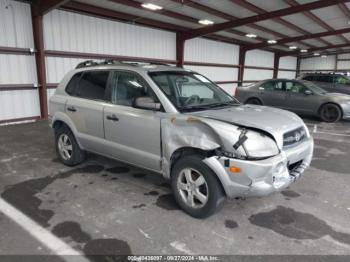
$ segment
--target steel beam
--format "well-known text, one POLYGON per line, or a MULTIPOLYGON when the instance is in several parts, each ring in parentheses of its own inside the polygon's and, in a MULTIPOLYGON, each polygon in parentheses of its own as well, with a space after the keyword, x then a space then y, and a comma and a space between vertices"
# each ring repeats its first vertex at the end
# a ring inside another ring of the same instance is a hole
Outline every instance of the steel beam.
POLYGON ((350 28, 346 28, 342 29, 330 31, 327 31, 319 33, 303 35, 302 36, 290 37, 277 40, 277 44, 268 44, 267 42, 263 42, 249 45, 248 44, 246 48, 247 50, 258 49, 274 45, 284 44, 286 43, 295 42, 308 39, 317 38, 327 36, 337 35, 339 34, 350 33, 350 28))
POLYGON ((345 0, 322 0, 286 8, 261 14, 235 20, 213 25, 200 28, 184 32, 184 39, 186 40, 202 36, 224 30, 230 28, 237 27, 266 20, 271 19, 278 17, 285 16, 305 11, 322 8, 344 2, 345 0))
POLYGON ((41 115, 41 119, 47 119, 48 115, 47 94, 46 78, 45 57, 44 49, 43 26, 43 15, 37 15, 41 13, 38 10, 39 6, 37 4, 33 3, 31 7, 32 18, 33 28, 34 43, 36 51, 35 56, 36 60, 37 78, 39 86, 39 96, 41 115))
POLYGON ((183 67, 184 63, 184 54, 185 42, 183 38, 181 33, 177 33, 176 36, 176 61, 177 59, 176 65, 179 67, 183 67))
MULTIPOLYGON (((330 49, 341 48, 346 47, 350 47, 350 44, 348 43, 344 44, 332 45, 328 46, 318 47, 308 49, 309 52, 318 51, 320 51, 330 49)), ((298 56, 303 57, 298 49, 297 51, 287 52, 281 52, 280 54, 281 58, 283 56, 287 56, 300 55, 298 56)), ((309 57, 308 53, 307 55, 306 53, 305 57, 309 57)), ((343 50, 338 50, 341 51, 343 50)))
POLYGON ((244 47, 240 46, 239 51, 239 61, 238 78, 238 86, 242 86, 243 82, 244 74, 245 63, 246 53, 246 49, 245 51, 244 47))
POLYGON ((66 3, 70 1, 68 0, 34 0, 32 5, 36 5, 35 12, 35 16, 42 15, 44 15, 50 11, 57 8, 66 3))
POLYGON ((278 53, 275 53, 274 56, 274 65, 273 74, 273 78, 277 78, 278 74, 279 66, 280 57, 278 53))

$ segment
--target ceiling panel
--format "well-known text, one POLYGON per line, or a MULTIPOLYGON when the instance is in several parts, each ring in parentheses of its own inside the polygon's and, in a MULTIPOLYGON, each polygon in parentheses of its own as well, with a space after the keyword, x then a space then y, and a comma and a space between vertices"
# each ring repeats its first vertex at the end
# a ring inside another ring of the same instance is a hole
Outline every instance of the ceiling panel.
POLYGON ((239 8, 234 4, 228 0, 214 0, 216 1, 210 0, 193 0, 193 1, 220 11, 229 14, 233 16, 243 18, 241 17, 246 17, 255 15, 255 13, 248 10, 247 9, 239 8))
POLYGON ((297 26, 308 32, 312 33, 316 33, 320 32, 325 31, 325 29, 303 14, 301 13, 285 16, 282 18, 292 24, 297 26))
POLYGON ((277 0, 263 0, 265 1, 259 0, 249 0, 247 1, 267 11, 272 11, 287 8, 290 6, 284 2, 285 1, 277 0))

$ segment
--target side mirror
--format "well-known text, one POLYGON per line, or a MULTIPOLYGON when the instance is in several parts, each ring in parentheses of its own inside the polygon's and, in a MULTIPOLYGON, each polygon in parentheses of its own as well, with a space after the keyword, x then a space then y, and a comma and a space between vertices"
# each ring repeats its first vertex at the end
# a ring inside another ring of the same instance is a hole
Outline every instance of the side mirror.
POLYGON ((306 95, 312 95, 313 93, 313 92, 309 90, 305 90, 304 93, 306 95))
POLYGON ((137 98, 136 98, 134 103, 134 107, 142 109, 154 110, 158 111, 159 109, 160 111, 161 105, 160 103, 156 103, 151 97, 139 97, 137 98))

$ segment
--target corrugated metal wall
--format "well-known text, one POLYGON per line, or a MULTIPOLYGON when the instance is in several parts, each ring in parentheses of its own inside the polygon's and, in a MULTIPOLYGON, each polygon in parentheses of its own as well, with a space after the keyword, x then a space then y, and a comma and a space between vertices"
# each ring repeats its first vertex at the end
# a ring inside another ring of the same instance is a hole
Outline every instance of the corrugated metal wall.
MULTIPOLYGON (((279 68, 283 69, 287 69, 296 70, 297 64, 297 58, 295 57, 288 56, 286 57, 281 57, 279 63, 279 68)), ((279 69, 277 78, 285 78, 294 79, 296 76, 296 71, 286 71, 280 70, 279 69)))
MULTIPOLYGON (((0 46, 23 48, 34 48, 31 17, 30 4, 6 0, 0 0, 0 46)), ((40 115, 40 110, 38 92, 37 88, 32 90, 22 90, 0 91, 0 122, 7 120, 16 118, 33 117, 40 115)), ((37 83, 35 60, 35 56, 25 55, 18 55, 0 54, 0 84, 5 87, 12 85, 22 84, 34 87, 37 83)))
MULTIPOLYGON (((273 68, 274 62, 274 53, 260 50, 251 50, 246 53, 246 55, 245 66, 249 66, 268 67, 273 68)), ((261 80, 274 77, 273 76, 273 70, 271 69, 272 70, 253 69, 245 68, 244 73, 243 80, 245 81, 256 80, 261 80)))
MULTIPOLYGON (((239 53, 239 47, 236 45, 220 42, 210 40, 201 38, 197 38, 186 41, 185 46, 184 58, 185 62, 193 62, 210 63, 230 65, 238 65, 239 53)), ((206 76, 214 81, 237 81, 238 73, 238 69, 231 67, 219 67, 200 65, 202 66, 195 66, 185 65, 185 69, 186 68, 196 71, 206 76)), ((228 84, 220 84, 220 86, 226 90, 229 94, 234 94, 234 90, 237 85, 238 84, 232 83, 228 84)))
POLYGON ((320 70, 328 70, 333 71, 335 68, 336 59, 335 56, 329 56, 325 58, 318 57, 314 57, 310 58, 302 59, 300 65, 300 69, 303 70, 315 71, 320 70))

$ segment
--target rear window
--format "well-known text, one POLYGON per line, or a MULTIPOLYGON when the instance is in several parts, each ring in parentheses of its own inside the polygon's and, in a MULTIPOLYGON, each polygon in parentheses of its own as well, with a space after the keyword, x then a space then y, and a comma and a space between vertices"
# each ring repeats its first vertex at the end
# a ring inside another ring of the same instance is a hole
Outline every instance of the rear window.
POLYGON ((87 71, 89 72, 84 72, 79 82, 78 88, 76 90, 76 96, 83 98, 91 99, 96 100, 104 100, 105 98, 105 92, 107 84, 109 73, 109 71, 87 71))
POLYGON ((68 84, 65 90, 66 90, 66 91, 69 95, 73 95, 78 84, 82 74, 80 71, 79 73, 75 74, 71 79, 68 84))

